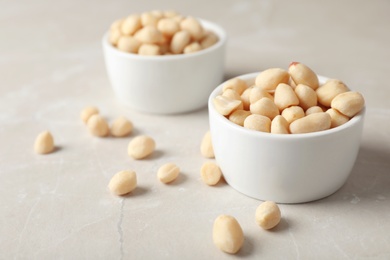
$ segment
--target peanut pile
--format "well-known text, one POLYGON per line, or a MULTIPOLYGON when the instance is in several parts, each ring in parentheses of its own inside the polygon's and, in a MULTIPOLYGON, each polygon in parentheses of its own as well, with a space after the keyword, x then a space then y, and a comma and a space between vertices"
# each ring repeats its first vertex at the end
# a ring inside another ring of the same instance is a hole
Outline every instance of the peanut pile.
POLYGON ((218 37, 214 32, 206 30, 198 19, 190 16, 185 17, 174 11, 166 11, 154 10, 156 11, 145 12, 141 14, 132 14, 125 18, 116 21, 111 25, 109 35, 109 42, 115 47, 122 51, 135 54, 152 56, 159 55, 186 54, 196 52, 207 48, 213 45, 218 41, 218 37))
POLYGON ((321 86, 316 74, 307 66, 298 62, 292 62, 287 71, 279 68, 270 68, 258 74, 254 85, 248 86, 247 82, 239 78, 231 79, 224 84, 222 94, 215 97, 213 103, 216 110, 221 114, 236 124, 252 130, 277 134, 294 134, 315 132, 325 130, 339 126, 347 122, 362 110, 365 102, 361 93, 352 91, 340 80, 330 79, 321 86))

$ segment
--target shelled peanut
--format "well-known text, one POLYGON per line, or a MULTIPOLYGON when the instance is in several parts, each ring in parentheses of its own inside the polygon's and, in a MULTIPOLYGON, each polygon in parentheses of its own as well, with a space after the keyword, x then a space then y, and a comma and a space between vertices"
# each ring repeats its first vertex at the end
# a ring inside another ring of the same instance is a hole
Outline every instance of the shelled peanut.
POLYGON ((352 91, 340 80, 330 79, 321 85, 316 74, 307 66, 298 62, 292 62, 286 70, 278 68, 271 68, 263 71, 258 74, 253 85, 239 78, 234 78, 223 84, 222 93, 214 98, 213 103, 216 110, 232 122, 243 127, 257 131, 279 134, 292 134, 316 132, 325 130, 339 126, 347 122, 362 110, 365 102, 361 93, 352 91))
POLYGON ((145 12, 141 14, 132 14, 125 18, 120 19, 116 21, 111 25, 108 38, 109 42, 115 47, 122 51, 135 54, 152 56, 161 55, 186 54, 196 52, 208 48, 218 42, 218 37, 215 33, 204 28, 199 20, 190 16, 184 16, 174 11, 155 11, 145 12))

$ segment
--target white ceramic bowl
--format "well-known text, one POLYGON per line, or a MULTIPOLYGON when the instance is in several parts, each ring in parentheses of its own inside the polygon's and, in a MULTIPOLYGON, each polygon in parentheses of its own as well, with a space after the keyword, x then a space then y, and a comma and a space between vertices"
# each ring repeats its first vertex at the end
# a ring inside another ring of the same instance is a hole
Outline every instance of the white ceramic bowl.
POLYGON ((142 112, 161 114, 171 114, 191 111, 206 106, 208 98, 214 87, 223 81, 225 50, 227 37, 225 32, 219 25, 204 20, 200 20, 204 28, 212 31, 218 35, 220 41, 208 48, 195 53, 187 54, 156 56, 143 56, 127 53, 120 51, 111 45, 108 40, 108 33, 105 34, 102 41, 104 55, 108 76, 116 96, 122 103, 142 112))
MULTIPOLYGON (((360 144, 364 118, 364 110, 343 125, 332 129, 313 133, 284 135, 259 132, 244 128, 231 122, 215 110, 212 100, 222 91, 223 83, 211 93, 209 100, 209 117, 212 140, 216 160, 219 165, 228 184, 238 191, 248 196, 262 200, 270 200, 281 203, 302 203, 323 198, 337 191, 346 181, 356 160, 360 144)), ((258 73, 251 73, 239 77, 252 83, 258 73)), ((325 82, 327 78, 319 77, 321 83, 325 82)))

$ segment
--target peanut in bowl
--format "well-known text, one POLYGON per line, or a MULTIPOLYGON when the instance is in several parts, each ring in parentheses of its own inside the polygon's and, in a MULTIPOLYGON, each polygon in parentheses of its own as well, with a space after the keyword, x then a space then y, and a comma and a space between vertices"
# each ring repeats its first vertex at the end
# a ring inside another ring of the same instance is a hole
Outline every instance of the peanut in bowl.
POLYGON ((153 56, 128 53, 120 50, 111 44, 108 31, 104 36, 102 42, 105 61, 107 72, 116 97, 123 104, 142 112, 158 114, 171 114, 188 112, 198 109, 207 105, 207 100, 214 87, 222 82, 223 76, 225 53, 225 49, 227 38, 226 34, 223 28, 216 24, 211 22, 199 19, 200 22, 205 30, 211 31, 217 35, 218 41, 210 47, 191 53, 167 55, 159 55, 153 56))
MULTIPOLYGON (((348 121, 341 125, 330 129, 308 133, 286 134, 267 133, 245 128, 230 121, 227 117, 220 114, 214 104, 214 98, 221 94, 225 83, 221 83, 210 95, 208 104, 210 129, 215 158, 223 173, 224 178, 231 187, 248 196, 261 200, 269 200, 281 203, 303 203, 323 198, 336 192, 346 181, 351 172, 359 150, 365 112, 364 108, 348 121)), ((258 73, 252 73, 237 77, 243 80, 249 85, 253 84, 258 73)), ((319 83, 323 84, 329 79, 319 76, 319 83)))

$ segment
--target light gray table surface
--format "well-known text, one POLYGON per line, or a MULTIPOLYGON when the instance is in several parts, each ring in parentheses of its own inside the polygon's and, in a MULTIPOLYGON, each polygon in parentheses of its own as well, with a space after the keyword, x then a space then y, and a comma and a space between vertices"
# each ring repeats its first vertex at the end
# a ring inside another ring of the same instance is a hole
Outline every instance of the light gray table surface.
POLYGON ((232 1, 100 1, 20 1, 2 0, 0 4, 0 259, 328 259, 390 259, 390 65, 390 2, 385 0, 363 1, 232 1), (203 184, 198 173, 205 160, 199 153, 200 140, 208 128, 207 108, 190 113, 171 116, 146 115, 124 107, 116 101, 105 71, 100 38, 116 18, 153 9, 170 9, 216 22, 225 28, 229 36, 226 57, 226 79, 242 74, 274 67, 286 68, 291 61, 300 61, 312 67, 318 74, 343 80, 347 85, 365 96, 367 109, 361 147, 356 163, 345 185, 333 195, 321 200, 304 204, 280 205, 283 217, 278 227, 271 231, 263 231, 254 223, 254 211, 261 202, 238 193, 225 183, 212 188, 203 184), (109 121, 123 114, 135 124, 135 132, 127 138, 97 138, 90 135, 79 118, 81 108, 95 104, 109 121), (240 222, 245 234, 245 243, 237 256, 224 254, 213 245, 211 233, 213 221, 220 214, 231 214, 240 222), (110 194, 106 187, 113 174, 128 167, 138 172, 139 186, 130 196, 122 198, 110 194), (150 159, 135 162, 126 155, 127 143, 137 134, 148 134, 154 137, 158 146, 158 153, 150 159), (53 133, 58 149, 45 157, 32 152, 35 136, 46 128, 53 133), (176 162, 182 170, 182 176, 172 185, 164 185, 155 180, 158 166, 168 161, 176 162))

